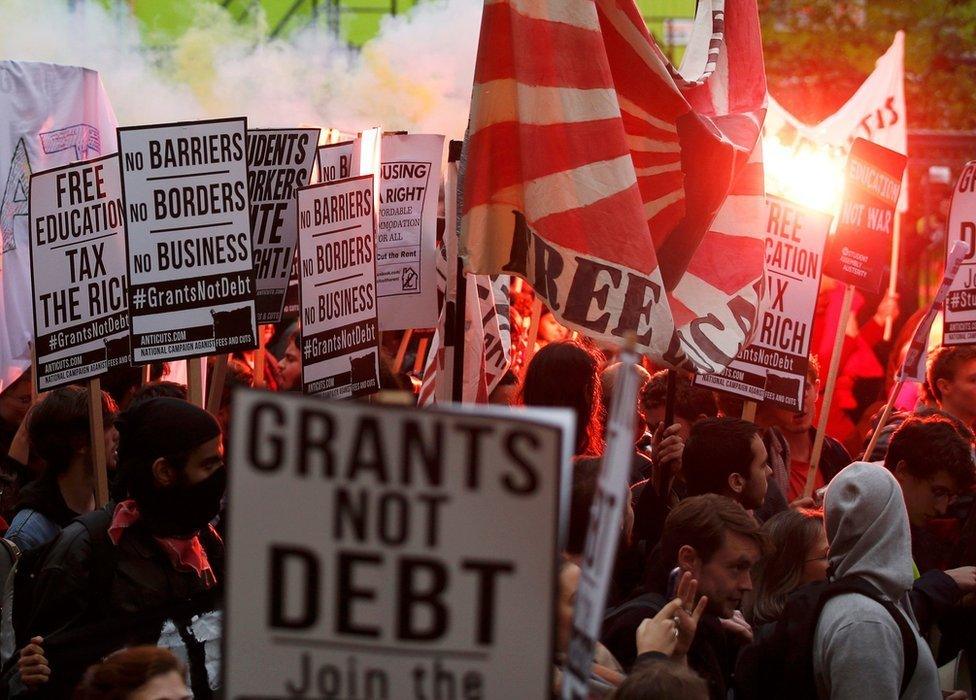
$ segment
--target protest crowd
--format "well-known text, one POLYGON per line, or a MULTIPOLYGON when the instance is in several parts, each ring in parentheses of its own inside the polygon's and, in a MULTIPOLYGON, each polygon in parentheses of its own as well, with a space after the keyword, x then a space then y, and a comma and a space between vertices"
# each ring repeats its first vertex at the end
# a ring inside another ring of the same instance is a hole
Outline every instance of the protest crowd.
MULTIPOLYGON (((945 252, 934 293, 908 301, 898 253, 907 182, 902 31, 848 106, 815 130, 767 96, 756 0, 699 3, 698 80, 671 66, 630 1, 592 3, 486 2, 467 137, 366 129, 257 128, 245 116, 120 127, 93 70, 8 60, 0 68, 0 159, 21 198, 0 204, 0 697, 156 700, 275 698, 462 700, 541 698, 630 700, 929 699, 970 697, 976 648, 976 294, 976 161, 956 165, 957 185, 938 206, 945 252), (763 143, 787 130, 794 146, 842 155, 843 197, 827 212, 794 200, 763 172, 763 143), (903 116, 872 131, 864 126, 876 103, 903 116), (511 49, 526 34, 540 37, 536 52, 511 49)), ((918 224, 926 237, 937 223, 933 212, 918 224)))

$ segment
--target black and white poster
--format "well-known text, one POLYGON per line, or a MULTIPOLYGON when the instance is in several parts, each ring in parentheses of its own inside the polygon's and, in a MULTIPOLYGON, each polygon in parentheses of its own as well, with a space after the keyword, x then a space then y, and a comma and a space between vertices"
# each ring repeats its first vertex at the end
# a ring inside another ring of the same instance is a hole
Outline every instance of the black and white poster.
POLYGON ((349 178, 354 174, 352 170, 355 141, 350 140, 335 143, 325 144, 318 147, 318 182, 327 183, 349 178))
POLYGON ((281 319, 285 296, 291 276, 297 235, 297 189, 310 183, 320 129, 248 129, 247 136, 248 176, 254 264, 256 275, 256 306, 258 323, 278 323, 281 319))
POLYGON ((365 175, 326 184, 317 184, 299 190, 299 256, 302 338, 302 377, 304 393, 319 394, 328 398, 358 397, 379 391, 378 363, 379 337, 377 315, 374 197, 373 176, 365 175))
POLYGON ((953 190, 947 226, 947 255, 946 270, 951 269, 949 252, 956 241, 964 242, 968 248, 961 262, 960 270, 953 278, 945 305, 945 316, 943 330, 943 345, 976 344, 976 161, 970 161, 963 168, 953 190))
POLYGON ((255 275, 253 266, 248 189, 245 118, 118 128, 119 149, 127 223, 130 329, 134 364, 251 349, 257 346, 255 307, 255 275))
POLYGON ((564 410, 558 425, 542 419, 537 408, 503 415, 377 406, 360 402, 328 402, 300 396, 242 390, 235 395, 228 501, 231 505, 225 640, 225 697, 234 700, 249 698, 532 699, 550 698, 555 623, 556 565, 560 481, 568 469, 573 418, 564 410))
MULTIPOLYGON (((378 197, 377 252, 377 286, 379 293, 379 325, 383 331, 434 327, 437 322, 436 262, 437 211, 445 138, 440 135, 414 134, 384 134, 380 146, 380 170, 377 185, 378 197)), ((353 168, 362 172, 360 164, 361 152, 357 148, 353 168)))
POLYGON ((115 154, 32 174, 30 183, 29 226, 35 347, 37 358, 36 386, 40 392, 98 376, 115 366, 128 363, 129 354, 124 227, 124 210, 118 161, 115 154))

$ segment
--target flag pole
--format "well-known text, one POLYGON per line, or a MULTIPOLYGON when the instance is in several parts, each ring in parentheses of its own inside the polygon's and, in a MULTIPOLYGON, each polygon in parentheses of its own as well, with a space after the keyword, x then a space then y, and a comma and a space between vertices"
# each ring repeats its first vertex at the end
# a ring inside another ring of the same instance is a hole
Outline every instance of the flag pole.
POLYGON ((826 382, 824 395, 816 434, 812 448, 809 469, 803 495, 807 497, 812 496, 818 467, 824 441, 831 403, 839 369, 841 353, 852 306, 855 289, 853 285, 846 284, 845 290, 826 382))

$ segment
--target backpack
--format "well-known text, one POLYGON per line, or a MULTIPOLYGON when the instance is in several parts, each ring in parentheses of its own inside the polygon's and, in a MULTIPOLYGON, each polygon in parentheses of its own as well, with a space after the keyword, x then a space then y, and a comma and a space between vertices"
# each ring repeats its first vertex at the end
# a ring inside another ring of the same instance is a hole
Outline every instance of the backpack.
POLYGON ((772 700, 787 697, 792 699, 807 698, 816 700, 817 694, 813 660, 814 637, 822 609, 828 601, 838 595, 854 593, 870 598, 884 607, 896 622, 901 633, 904 652, 904 670, 901 683, 900 695, 904 693, 914 674, 918 659, 918 646, 916 636, 909 622, 893 601, 864 579, 852 576, 829 582, 817 582, 804 585, 790 594, 779 620, 771 624, 772 630, 744 649, 738 659, 735 673, 736 697, 746 700, 772 700))
MULTIPOLYGON (((28 625, 35 607, 34 598, 38 573, 60 539, 61 535, 33 549, 19 552, 3 581, 2 615, 0 619, 0 664, 5 670, 11 660, 16 658, 15 651, 23 647, 29 640, 28 625)), ((91 597, 93 604, 105 600, 115 572, 115 549, 108 536, 108 530, 113 514, 112 510, 105 508, 88 513, 77 518, 61 531, 82 527, 88 531, 91 547, 91 597)))

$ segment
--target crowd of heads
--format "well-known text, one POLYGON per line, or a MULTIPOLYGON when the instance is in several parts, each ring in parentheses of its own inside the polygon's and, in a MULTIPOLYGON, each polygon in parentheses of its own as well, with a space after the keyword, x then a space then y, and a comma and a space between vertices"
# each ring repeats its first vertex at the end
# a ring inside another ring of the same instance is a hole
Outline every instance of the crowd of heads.
MULTIPOLYGON (((608 421, 623 374, 632 372, 640 388, 632 410, 636 418, 628 497, 624 501, 603 631, 594 654, 592 684, 599 696, 616 698, 753 697, 736 681, 737 665, 782 620, 796 614, 798 594, 829 581, 860 575, 891 597, 913 591, 918 601, 911 610, 922 633, 941 625, 976 587, 976 575, 964 547, 975 481, 972 426, 976 416, 976 350, 944 347, 931 354, 923 402, 912 412, 897 412, 888 425, 878 426, 880 458, 858 463, 839 442, 826 435, 818 470, 811 469, 817 407, 822 391, 821 368, 814 357, 807 368, 803 406, 795 411, 767 401, 757 406, 754 420, 743 420, 743 403, 700 386, 685 372, 622 363, 616 352, 575 336, 548 315, 536 348, 494 383, 488 401, 497 405, 566 408, 575 417, 568 525, 559 573, 556 676, 559 680, 573 631, 572 617, 602 475, 608 421), (913 567, 952 593, 950 604, 904 574, 913 567)), ((110 391, 93 401, 88 388, 68 385, 33 400, 28 373, 0 394, 0 424, 4 455, 2 514, 11 524, 6 536, 26 549, 45 552, 38 564, 39 599, 63 606, 57 588, 66 585, 64 557, 78 556, 58 534, 96 511, 91 496, 96 454, 104 454, 112 489, 111 515, 101 525, 121 553, 158 545, 164 552, 148 577, 177 578, 181 599, 221 589, 226 506, 224 462, 235 388, 260 386, 277 391, 301 391, 301 329, 282 326, 263 349, 229 358, 213 416, 188 401, 187 387, 156 366, 147 374, 127 368, 104 380, 110 391), (104 434, 93 444, 90 410, 99 406, 104 434)), ((187 669, 164 649, 132 646, 65 673, 79 698, 189 697, 187 669)), ((35 689, 56 682, 49 668, 59 663, 42 639, 57 625, 40 611, 25 634, 19 672, 35 689)), ((381 360, 383 388, 416 397, 423 366, 406 345, 396 368, 386 348, 381 360)), ((809 658, 821 698, 842 665, 817 649, 809 658)), ((147 614, 154 594, 169 604, 176 602, 155 589, 126 609, 95 607, 119 616, 147 614)), ((822 615, 842 614, 826 603, 822 615)))

